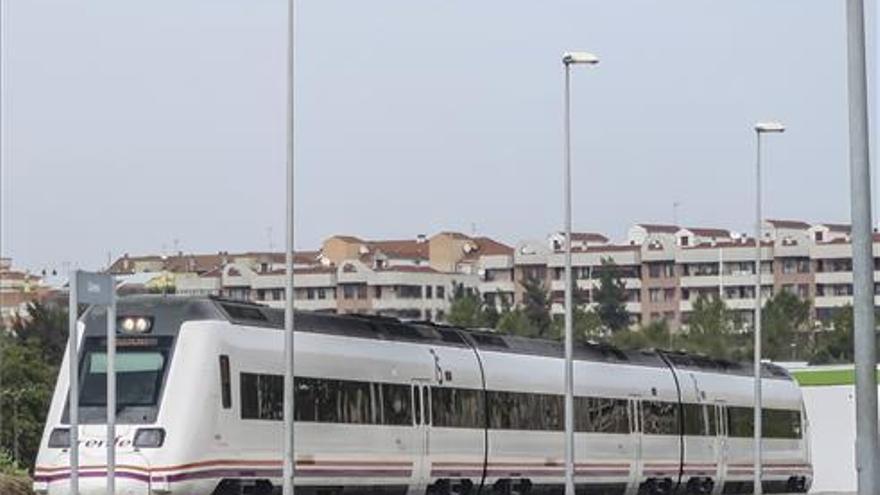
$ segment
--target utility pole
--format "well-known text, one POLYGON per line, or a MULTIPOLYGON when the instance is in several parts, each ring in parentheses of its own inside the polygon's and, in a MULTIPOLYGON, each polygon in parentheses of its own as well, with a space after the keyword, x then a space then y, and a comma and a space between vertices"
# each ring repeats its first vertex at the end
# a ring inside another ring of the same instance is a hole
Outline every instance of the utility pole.
POLYGON ((849 121, 849 140, 851 195, 853 276, 854 300, 854 330, 856 397, 856 458, 858 495, 876 495, 880 489, 878 477, 878 408, 876 369, 876 338, 874 316, 874 276, 872 223, 871 216, 871 192, 867 74, 866 33, 864 12, 865 0, 846 0, 849 121))
POLYGON ((283 437, 282 495, 293 495, 295 484, 295 446, 294 435, 295 425, 294 346, 294 234, 294 59, 295 21, 294 12, 295 0, 288 0, 287 91, 286 136, 287 145, 286 182, 286 271, 284 353, 285 360, 283 417, 284 421, 283 437))

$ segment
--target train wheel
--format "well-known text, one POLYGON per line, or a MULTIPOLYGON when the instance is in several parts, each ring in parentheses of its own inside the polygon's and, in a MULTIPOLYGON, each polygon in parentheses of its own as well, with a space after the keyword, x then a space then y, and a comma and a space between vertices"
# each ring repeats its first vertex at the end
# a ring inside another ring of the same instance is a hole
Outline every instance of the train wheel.
POLYGON ((512 495, 512 492, 510 480, 506 479, 497 480, 493 485, 492 493, 495 495, 512 495))
POLYGON ((429 495, 452 495, 451 485, 450 481, 446 479, 441 479, 428 486, 426 493, 429 495))

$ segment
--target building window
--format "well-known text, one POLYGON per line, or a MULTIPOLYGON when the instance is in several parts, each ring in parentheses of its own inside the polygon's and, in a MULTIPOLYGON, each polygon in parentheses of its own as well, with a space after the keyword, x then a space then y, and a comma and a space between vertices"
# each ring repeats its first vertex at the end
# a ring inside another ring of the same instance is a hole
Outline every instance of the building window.
POLYGON ((374 298, 379 299, 381 299, 382 295, 382 286, 374 286, 374 298))
POLYGON ((681 236, 680 239, 680 245, 683 247, 687 247, 689 244, 689 237, 685 236, 681 236))
POLYGON ((318 291, 318 299, 322 300, 326 299, 326 289, 324 288, 319 288, 318 291))
POLYGON ((307 288, 307 299, 310 300, 314 300, 315 298, 315 292, 313 288, 307 288))
POLYGON ((441 285, 437 285, 439 286, 436 286, 436 294, 437 298, 442 299, 446 298, 445 297, 445 287, 441 285))
POLYGON ((365 285, 358 285, 357 288, 357 298, 360 299, 366 299, 367 297, 367 286, 365 285))
POLYGON ((428 285, 424 288, 425 293, 425 297, 426 299, 430 299, 433 297, 432 292, 433 289, 432 286, 428 285))
POLYGON ((422 298, 422 286, 418 285, 396 285, 397 297, 403 299, 418 299, 422 298))
POLYGON ((351 285, 343 285, 343 299, 354 299, 355 297, 356 289, 355 291, 355 286, 351 285))

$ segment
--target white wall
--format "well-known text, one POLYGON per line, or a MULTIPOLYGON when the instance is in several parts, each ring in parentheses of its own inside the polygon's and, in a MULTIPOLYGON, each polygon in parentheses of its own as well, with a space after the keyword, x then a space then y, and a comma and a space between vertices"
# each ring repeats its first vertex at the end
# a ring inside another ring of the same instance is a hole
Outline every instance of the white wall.
POLYGON ((803 387, 805 404, 811 427, 811 442, 815 477, 812 492, 854 492, 856 488, 856 477, 854 453, 855 428, 854 386, 803 387))

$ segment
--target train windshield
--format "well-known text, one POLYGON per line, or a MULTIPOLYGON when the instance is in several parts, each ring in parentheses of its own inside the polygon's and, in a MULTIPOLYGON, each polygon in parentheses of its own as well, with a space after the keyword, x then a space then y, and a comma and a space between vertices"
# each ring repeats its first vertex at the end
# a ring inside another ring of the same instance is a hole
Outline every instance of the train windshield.
MULTIPOLYGON (((115 363, 116 379, 116 400, 117 422, 121 424, 132 424, 149 423, 155 421, 161 404, 162 393, 172 357, 173 337, 157 336, 153 337, 118 337, 115 363)), ((82 424, 102 423, 106 421, 107 383, 107 371, 108 365, 106 339, 102 337, 87 337, 84 343, 80 360, 79 385, 79 416, 82 424)), ((62 421, 68 421, 68 404, 65 409, 62 421)))
MULTIPOLYGON (((159 350, 120 349, 116 355, 115 367, 117 378, 117 408, 132 406, 151 406, 157 404, 166 362, 165 353, 159 350)), ((84 357, 81 395, 79 403, 83 406, 102 406, 106 405, 107 363, 107 355, 104 350, 88 352, 84 357)))

